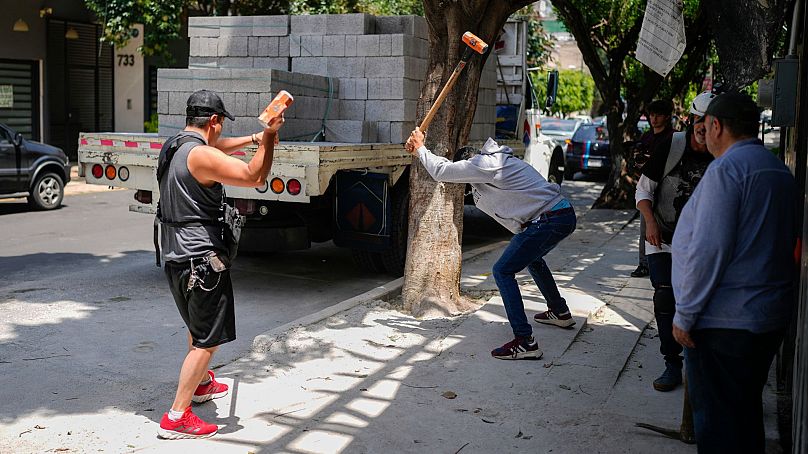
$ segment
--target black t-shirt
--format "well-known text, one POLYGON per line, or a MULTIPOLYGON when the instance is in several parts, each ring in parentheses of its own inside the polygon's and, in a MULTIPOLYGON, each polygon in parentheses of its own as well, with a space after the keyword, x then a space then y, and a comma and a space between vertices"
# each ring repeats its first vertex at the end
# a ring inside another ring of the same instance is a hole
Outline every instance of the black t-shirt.
POLYGON ((663 242, 670 244, 676 224, 683 208, 714 158, 708 151, 700 152, 692 149, 690 143, 692 131, 687 131, 685 150, 679 163, 663 178, 665 167, 672 143, 672 137, 658 143, 654 150, 652 150, 651 157, 641 173, 658 184, 654 195, 653 209, 655 218, 660 227, 663 242))

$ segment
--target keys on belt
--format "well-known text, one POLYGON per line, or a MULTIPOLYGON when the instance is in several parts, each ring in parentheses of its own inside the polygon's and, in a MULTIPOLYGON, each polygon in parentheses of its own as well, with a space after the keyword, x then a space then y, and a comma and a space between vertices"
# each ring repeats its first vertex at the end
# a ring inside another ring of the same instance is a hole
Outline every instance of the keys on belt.
POLYGON ((524 229, 531 225, 539 222, 540 221, 559 216, 574 213, 574 207, 566 207, 557 210, 544 212, 536 219, 524 223, 520 226, 524 229))

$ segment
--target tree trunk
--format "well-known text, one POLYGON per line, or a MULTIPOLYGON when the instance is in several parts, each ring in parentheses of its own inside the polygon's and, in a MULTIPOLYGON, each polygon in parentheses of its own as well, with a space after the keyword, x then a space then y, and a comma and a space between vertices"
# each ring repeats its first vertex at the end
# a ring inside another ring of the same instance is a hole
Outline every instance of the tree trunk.
MULTIPOLYGON (((410 205, 407 256, 402 294, 405 309, 418 317, 446 316, 467 311, 471 306, 460 296, 459 283, 461 272, 461 249, 464 185, 435 183, 416 157, 410 169, 410 205)), ((425 14, 429 27, 430 47, 428 69, 418 106, 418 125, 458 64, 465 45, 461 40, 463 32, 470 31, 493 47, 494 41, 510 14, 530 2, 482 1, 450 2, 424 0, 425 14)), ((474 55, 466 66, 452 91, 445 100, 428 129, 425 144, 434 154, 451 159, 458 147, 466 143, 476 109, 478 88, 486 56, 474 55)))

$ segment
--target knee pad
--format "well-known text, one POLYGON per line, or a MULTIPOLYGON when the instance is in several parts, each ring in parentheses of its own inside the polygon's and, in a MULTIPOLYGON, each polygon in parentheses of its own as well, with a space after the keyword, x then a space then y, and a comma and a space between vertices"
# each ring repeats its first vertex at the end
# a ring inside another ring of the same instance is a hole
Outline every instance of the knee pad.
POLYGON ((675 299, 672 287, 662 286, 655 290, 653 298, 654 306, 654 313, 660 313, 675 314, 675 299))

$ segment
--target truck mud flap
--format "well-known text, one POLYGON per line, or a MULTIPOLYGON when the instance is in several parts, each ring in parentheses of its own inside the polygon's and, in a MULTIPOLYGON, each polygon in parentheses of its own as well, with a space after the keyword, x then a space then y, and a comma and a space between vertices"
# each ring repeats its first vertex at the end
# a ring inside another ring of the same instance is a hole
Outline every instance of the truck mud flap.
POLYGON ((338 172, 336 176, 336 188, 334 208, 334 242, 337 246, 370 251, 385 251, 391 247, 391 200, 387 174, 356 172, 338 172))

